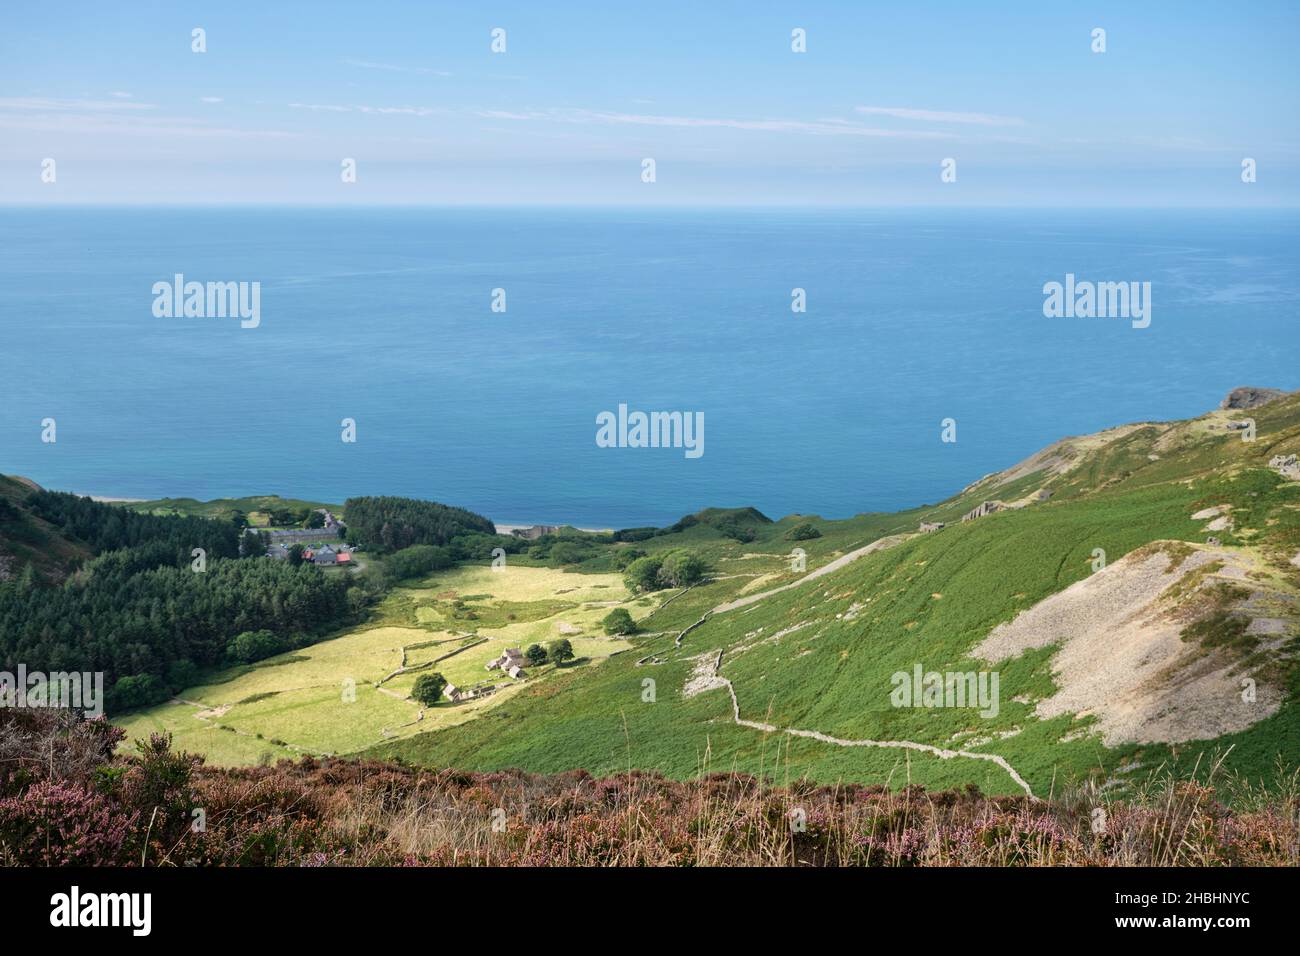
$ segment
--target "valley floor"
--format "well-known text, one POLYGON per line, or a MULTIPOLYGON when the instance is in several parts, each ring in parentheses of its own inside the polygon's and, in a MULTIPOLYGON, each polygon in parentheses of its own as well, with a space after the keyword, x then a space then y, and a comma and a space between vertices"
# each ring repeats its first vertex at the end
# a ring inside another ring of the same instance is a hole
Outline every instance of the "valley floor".
POLYGON ((468 566, 436 574, 415 586, 397 588, 385 600, 374 623, 321 642, 244 667, 233 668, 168 703, 118 720, 129 741, 158 732, 171 733, 178 748, 203 755, 214 765, 237 766, 307 755, 319 756, 352 753, 380 743, 474 719, 510 700, 527 682, 546 681, 556 667, 529 668, 521 681, 484 666, 508 647, 522 648, 564 637, 571 641, 577 659, 565 669, 592 667, 632 646, 625 640, 604 636, 599 621, 616 605, 644 615, 648 601, 631 600, 618 575, 575 575, 548 568, 468 566), (418 675, 437 670, 455 687, 492 687, 491 694, 456 704, 446 700, 427 708, 408 696, 418 675))

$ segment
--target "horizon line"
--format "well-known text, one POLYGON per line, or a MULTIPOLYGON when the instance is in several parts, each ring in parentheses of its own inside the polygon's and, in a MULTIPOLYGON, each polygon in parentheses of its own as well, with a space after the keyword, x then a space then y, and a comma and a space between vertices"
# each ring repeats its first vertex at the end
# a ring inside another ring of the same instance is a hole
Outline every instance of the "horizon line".
POLYGON ((712 202, 708 203, 668 202, 587 203, 519 200, 507 202, 363 202, 359 201, 337 202, 228 200, 140 201, 90 200, 54 201, 0 200, 0 208, 51 209, 211 209, 234 208, 362 210, 369 209, 400 210, 451 209, 572 209, 579 210, 681 211, 726 209, 739 210, 804 210, 815 211, 864 210, 960 210, 1123 211, 1158 210, 1268 212, 1300 212, 1300 203, 1242 204, 1211 203, 1053 204, 978 202, 961 203, 923 202, 902 203, 762 202, 712 202))

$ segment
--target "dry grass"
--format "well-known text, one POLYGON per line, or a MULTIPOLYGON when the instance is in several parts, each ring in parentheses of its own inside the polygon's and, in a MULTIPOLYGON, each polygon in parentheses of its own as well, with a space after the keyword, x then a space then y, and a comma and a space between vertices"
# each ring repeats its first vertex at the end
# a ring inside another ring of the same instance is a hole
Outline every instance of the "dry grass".
POLYGON ((1293 866, 1299 864, 1300 773, 1280 767, 1269 788, 1221 774, 1217 764, 1181 781, 1157 769, 1120 802, 1089 786, 1042 802, 1025 796, 988 797, 971 788, 938 792, 856 785, 820 786, 798 781, 776 786, 752 775, 704 773, 686 782, 636 770, 599 780, 580 770, 556 775, 430 771, 390 762, 306 758, 270 766, 227 769, 203 766, 200 758, 174 752, 163 735, 141 742, 134 757, 113 756, 121 731, 104 722, 75 721, 64 713, 0 712, 0 863, 12 865, 215 865, 762 866, 1293 866), (205 826, 191 826, 199 809, 205 826))
POLYGON ((917 788, 770 786, 747 775, 712 774, 684 783, 637 771, 599 780, 580 772, 543 776, 512 772, 484 774, 432 773, 378 764, 332 762, 318 767, 309 762, 236 772, 263 781, 286 777, 328 804, 319 847, 298 861, 327 865, 672 866, 1135 866, 1296 865, 1300 792, 1295 775, 1280 780, 1281 789, 1265 790, 1225 779, 1222 783, 1243 805, 1230 810, 1211 786, 1153 775, 1133 799, 1111 803, 1093 788, 1075 791, 1049 803, 1016 797, 985 797, 973 789, 933 793, 917 788))

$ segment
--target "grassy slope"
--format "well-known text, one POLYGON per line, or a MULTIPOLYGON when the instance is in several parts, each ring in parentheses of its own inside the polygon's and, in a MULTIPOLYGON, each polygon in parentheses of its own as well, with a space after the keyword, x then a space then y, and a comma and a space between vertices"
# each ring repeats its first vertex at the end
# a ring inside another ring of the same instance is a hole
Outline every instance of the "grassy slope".
POLYGON ((238 512, 248 516, 252 525, 265 524, 265 516, 272 510, 283 510, 300 511, 304 509, 328 508, 336 514, 341 514, 341 506, 337 505, 269 495, 239 498, 217 499, 205 502, 190 498, 167 498, 148 501, 123 503, 125 507, 146 513, 228 519, 238 512))
POLYGON ((0 475, 0 497, 18 509, 18 517, 7 520, 0 519, 0 556, 7 557, 12 565, 11 572, 16 575, 21 568, 29 563, 33 563, 37 572, 44 580, 60 580, 89 556, 89 550, 82 545, 67 538, 45 521, 29 513, 24 507, 23 501, 36 487, 24 479, 0 475))
MULTIPOLYGON (((1276 561, 1300 550, 1300 495, 1263 466, 1271 455, 1300 447, 1300 395, 1251 412, 1258 422, 1259 441, 1207 430, 1205 421, 1137 428, 1105 444, 1083 440, 1068 450, 1078 467, 1060 476, 1042 470, 996 488, 996 477, 924 512, 862 516, 849 522, 817 522, 826 537, 798 544, 810 553, 809 568, 840 551, 888 533, 914 528, 917 516, 953 522, 982 499, 1014 500, 1044 485, 1054 492, 1051 501, 916 537, 809 584, 706 622, 674 653, 670 636, 640 638, 639 652, 611 659, 600 671, 525 690, 486 719, 380 746, 372 753, 440 766, 556 771, 579 767, 603 774, 635 765, 685 777, 702 768, 760 770, 824 780, 912 780, 938 786, 974 781, 992 791, 1014 792, 1014 785, 999 768, 969 759, 940 760, 893 750, 844 748, 736 727, 725 689, 687 699, 680 692, 693 666, 687 656, 728 647, 722 672, 734 681, 743 717, 851 738, 902 739, 1001 753, 1042 793, 1097 770, 1111 771, 1136 757, 1147 769, 1166 762, 1188 771, 1200 757, 1233 743, 1228 766, 1254 776, 1267 777, 1280 757, 1286 767, 1300 764, 1300 732, 1294 668, 1283 672, 1292 696, 1277 715, 1234 737, 1203 745, 1103 748, 1095 737, 1067 733, 1089 723, 1064 717, 1042 722, 1012 697, 1035 699, 1051 692, 1050 649, 1030 653, 1002 666, 1001 714, 983 721, 964 709, 894 709, 888 705, 889 675, 921 661, 928 670, 979 670, 965 655, 993 626, 1088 574, 1094 548, 1102 548, 1111 562, 1143 544, 1161 539, 1203 540, 1202 524, 1188 517, 1201 507, 1228 502, 1237 507, 1238 530, 1220 535, 1226 545, 1250 545, 1276 561), (668 662, 637 668, 634 659, 653 650, 668 662), (656 681, 656 703, 641 701, 645 678, 656 681), (806 626, 768 643, 761 640, 799 623, 806 626), (853 621, 836 620, 856 603, 862 605, 853 621), (967 741, 1015 731, 1014 735, 980 744, 967 741)), ((723 580, 685 595, 645 622, 658 631, 682 628, 751 581, 726 575, 772 573, 768 586, 792 579, 780 558, 792 545, 781 538, 789 518, 742 546, 699 528, 636 546, 649 549, 687 543, 709 552, 723 580)), ((1284 570, 1292 586, 1300 587, 1300 576, 1284 570)))

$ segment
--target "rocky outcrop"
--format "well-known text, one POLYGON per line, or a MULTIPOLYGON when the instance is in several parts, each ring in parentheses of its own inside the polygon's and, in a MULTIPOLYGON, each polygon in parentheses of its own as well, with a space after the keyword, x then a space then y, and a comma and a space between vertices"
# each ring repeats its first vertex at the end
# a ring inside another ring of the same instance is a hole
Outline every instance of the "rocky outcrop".
POLYGON ((985 501, 962 517, 962 521, 964 522, 976 519, 1004 509, 1006 506, 1002 501, 985 501))
POLYGON ((1293 480, 1300 480, 1300 461, 1295 454, 1274 456, 1269 462, 1269 467, 1275 470, 1285 478, 1293 480))
MULTIPOLYGON (((1204 648, 1182 636, 1185 626, 1211 612, 1212 587, 1222 582, 1240 585, 1249 580, 1253 565, 1238 552, 1205 547, 1178 558, 1180 543, 1170 543, 1169 549, 1141 548, 1044 600, 995 628, 973 653, 994 663, 1014 658, 1031 649, 1055 646, 1052 661, 1053 694, 1037 702, 1036 714, 1044 720, 1067 714, 1095 716, 1105 745, 1210 739, 1243 730, 1277 712, 1284 694, 1225 648, 1204 648), (1257 680, 1256 695, 1247 700, 1241 694, 1245 675, 1257 680)), ((1283 619, 1270 608, 1282 609, 1287 622, 1296 615, 1291 598, 1263 592, 1231 610, 1234 615, 1256 619, 1253 602, 1270 609, 1268 619, 1283 619)), ((1288 639, 1286 633, 1262 635, 1258 650, 1272 652, 1288 639)), ((1286 631, 1291 624, 1256 625, 1256 631, 1286 631)))
POLYGON ((1232 390, 1220 403, 1220 409, 1227 410, 1247 410, 1259 407, 1288 394, 1282 390, 1267 388, 1240 387, 1232 390))

